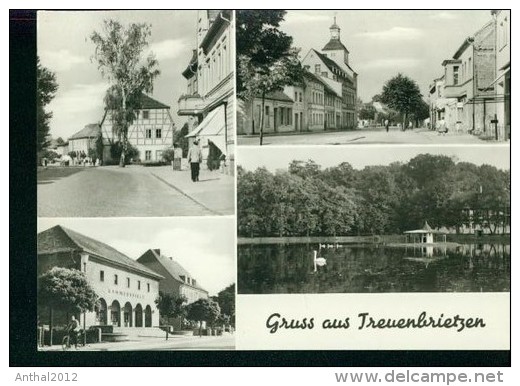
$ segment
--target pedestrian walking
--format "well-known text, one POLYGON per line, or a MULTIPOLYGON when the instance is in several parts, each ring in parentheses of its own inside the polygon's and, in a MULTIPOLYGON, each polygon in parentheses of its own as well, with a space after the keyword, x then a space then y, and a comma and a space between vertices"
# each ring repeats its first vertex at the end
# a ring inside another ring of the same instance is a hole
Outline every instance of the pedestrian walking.
POLYGON ((389 121, 387 118, 384 122, 385 127, 387 134, 389 131, 389 121))
POLYGON ((202 161, 202 154, 201 150, 198 145, 200 140, 195 139, 193 143, 188 152, 188 161, 190 164, 191 174, 191 178, 193 182, 199 181, 200 164, 202 161))

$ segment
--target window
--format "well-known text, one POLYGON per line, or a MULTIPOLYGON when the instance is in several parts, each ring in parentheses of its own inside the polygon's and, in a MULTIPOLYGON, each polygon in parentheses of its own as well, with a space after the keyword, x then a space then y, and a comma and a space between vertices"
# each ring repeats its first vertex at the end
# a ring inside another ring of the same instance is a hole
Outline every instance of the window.
POLYGON ((328 73, 326 72, 321 72, 322 77, 328 78, 328 73))
POLYGON ((141 283, 139 279, 138 282, 138 287, 137 285, 139 291, 141 288, 141 283))
POLYGON ((147 283, 147 292, 150 292, 150 285, 151 284, 147 283))
POLYGON ((302 102, 302 94, 304 93, 300 92, 299 95, 299 102, 302 102))
POLYGON ((127 277, 127 288, 130 288, 130 278, 127 277))
POLYGON ((118 283, 118 276, 116 273, 114 276, 114 284, 117 285, 118 283))
POLYGON ((149 111, 147 110, 143 110, 143 119, 149 119, 149 111))
POLYGON ((459 66, 454 66, 453 69, 453 85, 458 85, 459 83, 459 66))
POLYGON ((101 282, 104 282, 104 271, 102 270, 101 269, 99 278, 101 282))
POLYGON ((145 153, 145 159, 146 161, 150 161, 151 159, 151 153, 153 153, 149 150, 146 150, 145 153))
POLYGON ((321 72, 321 65, 319 64, 315 64, 315 74, 320 74, 321 72))
POLYGON ((156 129, 156 138, 161 138, 162 134, 162 130, 160 129, 156 129))
POLYGON ((297 101, 298 101, 298 92, 295 91, 294 94, 294 100, 297 101))
POLYGON ((146 129, 145 132, 145 137, 148 139, 152 138, 152 130, 150 129, 146 129))
POLYGON ((269 106, 265 106, 265 127, 270 127, 270 119, 269 112, 270 114, 269 106))

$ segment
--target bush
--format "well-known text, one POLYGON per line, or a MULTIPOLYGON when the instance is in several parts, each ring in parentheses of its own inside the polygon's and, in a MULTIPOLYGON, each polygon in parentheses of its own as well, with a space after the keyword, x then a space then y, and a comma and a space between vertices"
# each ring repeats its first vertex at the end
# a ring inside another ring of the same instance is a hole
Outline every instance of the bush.
MULTIPOLYGON (((123 147, 120 141, 118 141, 110 145, 110 151, 111 157, 116 163, 120 163, 119 162, 123 148, 123 147)), ((131 160, 139 160, 139 150, 133 146, 129 142, 128 144, 127 152, 125 158, 125 164, 129 164, 131 160)))
POLYGON ((175 149, 171 148, 166 150, 162 152, 162 158, 165 162, 169 164, 170 163, 174 160, 174 150, 175 149))
POLYGON ((209 142, 209 152, 207 160, 207 164, 208 168, 210 171, 217 170, 220 168, 220 164, 223 154, 212 142, 209 142))

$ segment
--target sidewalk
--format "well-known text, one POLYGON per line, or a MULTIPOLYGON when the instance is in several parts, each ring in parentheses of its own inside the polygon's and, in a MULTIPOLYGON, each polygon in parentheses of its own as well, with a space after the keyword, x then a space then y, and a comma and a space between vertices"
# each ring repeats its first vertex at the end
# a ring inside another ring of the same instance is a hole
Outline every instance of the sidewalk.
POLYGON ((235 214, 234 176, 225 175, 218 171, 201 170, 198 183, 191 181, 191 175, 190 170, 174 171, 171 166, 163 166, 159 167, 150 167, 144 168, 155 177, 211 211, 217 215, 230 215, 235 214))

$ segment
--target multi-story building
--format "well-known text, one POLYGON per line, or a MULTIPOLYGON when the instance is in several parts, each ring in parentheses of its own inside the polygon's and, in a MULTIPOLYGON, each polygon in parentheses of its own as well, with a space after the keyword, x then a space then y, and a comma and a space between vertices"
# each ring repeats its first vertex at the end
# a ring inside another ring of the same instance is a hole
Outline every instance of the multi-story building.
POLYGON ((496 24, 496 74, 495 83, 496 83, 497 119, 498 130, 500 134, 500 139, 510 140, 511 124, 511 68, 510 64, 511 44, 510 26, 511 12, 508 10, 500 10, 495 12, 496 24))
POLYGON ((331 36, 329 42, 322 48, 321 52, 312 48, 304 58, 302 63, 307 69, 323 79, 336 93, 341 96, 341 122, 335 124, 339 128, 355 128, 357 121, 355 103, 357 96, 357 78, 358 74, 353 70, 349 63, 349 51, 341 41, 340 34, 340 28, 334 19, 333 25, 329 28, 331 36))
POLYGON ((83 153, 88 156, 89 149, 95 149, 97 139, 98 139, 101 134, 101 128, 99 124, 95 123, 86 125, 83 129, 69 137, 68 141, 68 145, 67 152, 71 152, 73 151, 77 153, 83 153))
MULTIPOLYGON (((137 262, 160 274, 164 279, 160 281, 159 288, 160 292, 177 296, 185 296, 187 300, 188 305, 202 298, 208 298, 208 293, 197 281, 190 273, 171 257, 162 256, 160 249, 150 249, 137 259, 137 262)), ((180 321, 170 321, 177 325, 180 321)))
MULTIPOLYGON (((233 161, 235 140, 234 127, 234 71, 235 65, 233 61, 235 25, 233 12, 229 10, 205 10, 198 11, 197 26, 197 47, 194 51, 187 67, 182 73, 187 81, 187 94, 181 96, 178 101, 178 115, 190 117, 190 131, 187 136, 191 141, 196 138, 200 139, 204 158, 208 157, 211 145, 216 153, 220 152, 228 161, 233 161)), ((233 172, 233 162, 227 162, 226 171, 233 172)))
POLYGON ((445 119, 446 107, 449 103, 457 103, 457 101, 452 98, 448 99, 444 97, 444 76, 440 76, 442 77, 436 79, 430 84, 429 89, 429 99, 430 119, 431 129, 437 129, 440 121, 445 119))
MULTIPOLYGON (((265 98, 265 112, 276 118, 275 107, 278 113, 276 129, 266 125, 268 120, 264 121, 264 133, 293 131, 294 132, 317 131, 332 129, 338 129, 355 128, 357 121, 355 104, 357 93, 357 75, 349 65, 349 52, 340 39, 340 28, 335 22, 330 28, 331 38, 321 51, 311 49, 301 62, 304 68, 303 84, 285 86, 282 92, 269 93, 265 98), (291 110, 292 118, 285 119, 281 125, 283 114, 287 109, 291 110), (284 106, 274 106, 274 101, 284 106)), ((257 96, 251 101, 238 100, 239 105, 237 117, 239 134, 258 134, 261 117, 261 97, 257 96)))
POLYGON ((445 120, 449 130, 467 132, 491 137, 495 135, 492 124, 497 110, 494 85, 495 71, 495 20, 491 20, 472 36, 465 39, 452 58, 442 62, 444 69, 444 96, 447 100, 445 108, 445 120))
MULTIPOLYGON (((152 162, 161 161, 163 151, 173 146, 174 123, 170 113, 170 107, 144 94, 141 94, 141 109, 137 111, 135 120, 128 130, 128 142, 139 151, 139 159, 143 162, 152 162)), ((118 133, 114 130, 111 117, 112 111, 106 110, 101 123, 101 129, 105 145, 103 159, 105 163, 111 159, 110 145, 119 141, 118 133)))
MULTIPOLYGON (((159 293, 159 281, 164 277, 149 268, 135 261, 108 245, 59 225, 38 234, 37 243, 37 271, 39 275, 54 267, 60 267, 78 270, 84 272, 87 280, 99 297, 95 312, 87 312, 83 315, 77 315, 79 319, 86 327, 111 325, 115 327, 152 327, 159 326, 159 313, 154 302, 159 293)), ((67 324, 67 315, 54 310, 54 325, 67 324)), ((48 320, 48 310, 39 309, 40 320, 44 321, 48 320)))

